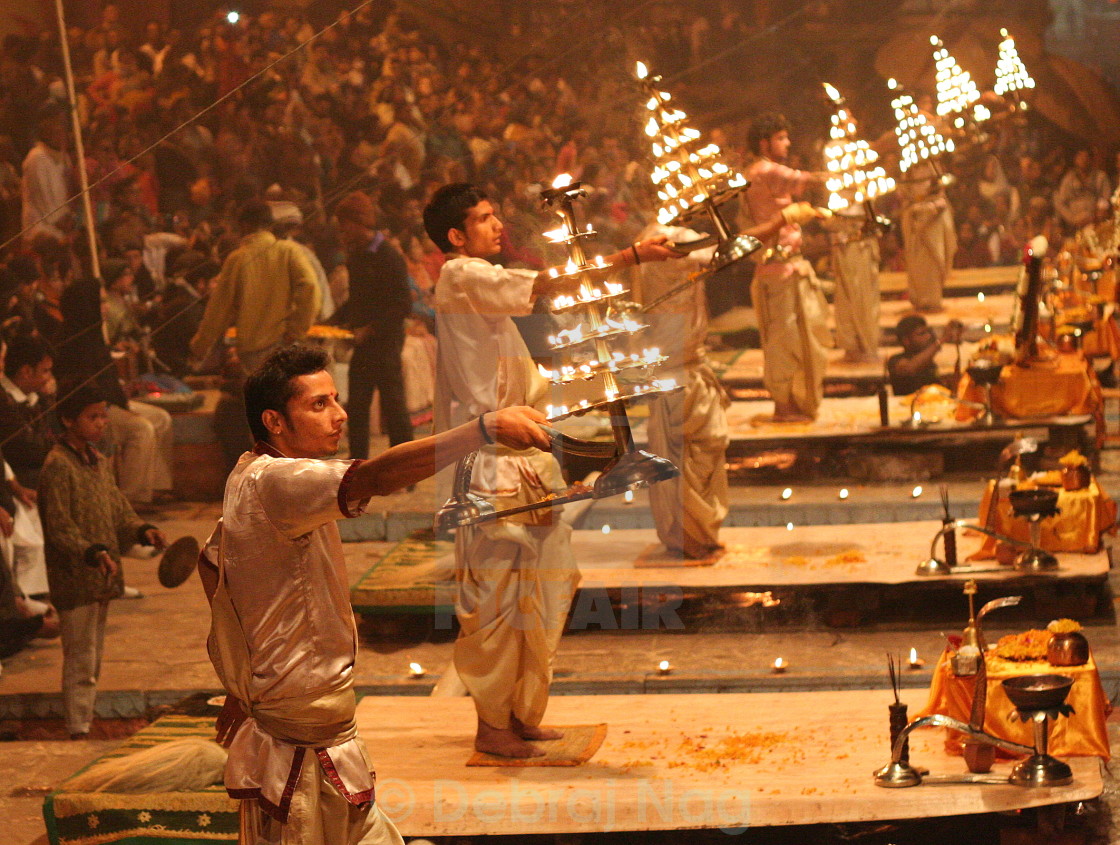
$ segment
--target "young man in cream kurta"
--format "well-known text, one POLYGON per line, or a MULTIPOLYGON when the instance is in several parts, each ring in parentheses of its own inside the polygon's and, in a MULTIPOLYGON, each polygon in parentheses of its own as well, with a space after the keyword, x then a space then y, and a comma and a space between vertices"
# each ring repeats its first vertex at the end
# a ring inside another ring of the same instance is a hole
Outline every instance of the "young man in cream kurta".
POLYGON ((928 314, 941 312, 943 288, 951 272, 957 247, 956 230, 951 206, 942 186, 941 178, 931 162, 923 161, 913 168, 899 184, 898 192, 903 204, 901 216, 904 252, 910 301, 916 311, 928 314))
MULTIPOLYGON (((783 226, 775 235, 764 239, 765 250, 755 254, 760 258, 752 283, 752 302, 756 311, 764 357, 764 384, 775 403, 774 422, 801 422, 815 419, 822 399, 826 349, 830 342, 826 323, 827 305, 810 263, 801 254, 801 225, 793 223, 783 226)), ((751 126, 750 139, 752 150, 758 157, 745 174, 750 183, 744 195, 750 219, 756 223, 767 220, 786 207, 813 183, 821 181, 815 174, 785 166, 790 146, 788 124, 782 115, 763 114, 751 126)))
MULTIPOLYGON (((454 655, 455 667, 475 702, 478 719, 475 746, 478 750, 509 757, 541 756, 544 752, 528 741, 560 738, 560 733, 539 727, 547 705, 552 661, 580 575, 570 549, 570 529, 553 510, 543 509, 458 530, 455 543, 457 584, 456 612, 461 628, 454 655)), ((439 189, 423 213, 428 234, 447 254, 435 292, 438 349, 435 425, 437 432, 468 417, 514 404, 540 405, 546 397, 547 384, 539 374, 512 317, 530 314, 536 296, 560 291, 547 273, 506 269, 487 260, 500 252, 502 227, 487 196, 469 184, 455 183, 439 189)), ((534 502, 564 486, 555 459, 537 450, 518 451, 487 445, 475 461, 471 491, 492 501, 498 509, 534 502)), ((674 257, 661 237, 639 243, 605 260, 618 266, 674 257)))
POLYGON ((365 747, 357 735, 353 673, 357 641, 337 520, 359 515, 372 495, 384 495, 413 484, 490 440, 515 448, 548 447, 540 413, 526 407, 505 409, 428 438, 401 444, 370 460, 325 460, 336 452, 346 418, 322 351, 299 346, 280 348, 246 382, 246 409, 257 447, 241 456, 226 485, 222 518, 203 550, 198 567, 213 614, 207 649, 228 696, 218 723, 219 740, 230 749, 224 779, 230 796, 241 800, 241 842, 257 845, 402 845, 398 831, 374 804, 374 777, 365 747))
MULTIPOLYGON (((650 451, 671 461, 679 468, 681 476, 649 486, 650 503, 658 536, 667 549, 690 558, 702 558, 722 548, 718 533, 729 507, 726 454, 729 438, 726 416, 728 397, 706 357, 708 316, 705 279, 688 284, 689 275, 703 273, 715 251, 715 246, 692 252, 681 262, 643 264, 639 270, 641 303, 650 308, 643 317, 651 328, 641 336, 642 346, 657 347, 667 358, 659 375, 674 379, 684 389, 658 397, 651 404, 647 433, 650 451)), ((785 225, 818 217, 821 213, 807 203, 793 203, 761 224, 748 228, 743 234, 762 239, 775 235, 785 225)), ((642 232, 643 237, 666 236, 670 241, 687 243, 704 237, 691 229, 651 224, 642 232)))
POLYGON ((836 284, 834 303, 837 345, 845 351, 844 360, 849 363, 878 363, 880 299, 879 271, 880 253, 878 236, 874 229, 874 221, 869 221, 863 206, 855 206, 835 214, 826 225, 829 233, 831 265, 836 284))

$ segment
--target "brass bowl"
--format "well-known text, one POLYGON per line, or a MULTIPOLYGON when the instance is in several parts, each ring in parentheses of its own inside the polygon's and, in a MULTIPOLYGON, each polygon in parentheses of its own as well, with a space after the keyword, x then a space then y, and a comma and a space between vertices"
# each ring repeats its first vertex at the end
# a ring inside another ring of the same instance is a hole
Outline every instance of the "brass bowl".
POLYGON ((1008 499, 1016 516, 1022 517, 1034 515, 1049 516, 1057 512, 1058 492, 1051 488, 1039 488, 1037 489, 1015 490, 1009 493, 1008 499))
POLYGON ((1046 710, 1056 708, 1064 702, 1074 682, 1073 678, 1056 674, 1038 674, 1009 678, 1002 681, 1002 687, 1010 700, 1019 710, 1046 710))
POLYGON ((993 386, 999 382, 1003 367, 997 362, 986 359, 981 359, 972 362, 967 368, 967 373, 975 384, 982 386, 993 386))

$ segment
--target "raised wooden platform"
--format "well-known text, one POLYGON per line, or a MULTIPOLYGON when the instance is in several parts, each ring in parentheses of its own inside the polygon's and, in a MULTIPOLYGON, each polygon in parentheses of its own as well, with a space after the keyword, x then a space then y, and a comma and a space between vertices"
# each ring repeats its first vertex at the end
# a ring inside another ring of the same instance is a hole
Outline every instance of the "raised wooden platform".
MULTIPOLYGON (((364 698, 358 706, 359 730, 379 771, 377 799, 405 836, 469 836, 500 832, 509 835, 655 830, 726 829, 903 819, 999 812, 1091 799, 1103 792, 1100 764, 1095 758, 1070 758, 1076 780, 1068 787, 1031 790, 1007 785, 933 785, 891 790, 874 786, 870 772, 889 760, 887 710, 890 693, 883 691, 709 695, 565 696, 552 698, 545 724, 566 725, 607 722, 607 739, 589 763, 577 767, 469 768, 474 710, 469 698, 364 698)), ((911 760, 935 773, 965 773, 964 761, 945 752, 942 731, 917 732, 911 743, 911 760)), ((904 693, 913 711, 925 701, 923 690, 904 693)), ((1000 762, 993 771, 1007 772, 1010 764, 1000 762)))
MULTIPOLYGON (((844 360, 844 352, 839 349, 828 349, 824 381, 826 395, 840 395, 854 388, 857 392, 870 393, 886 381, 886 362, 893 355, 901 351, 901 347, 892 345, 878 347, 878 361, 851 363, 844 360)), ((736 393, 744 390, 756 393, 763 391, 763 374, 764 358, 761 348, 745 348, 712 353, 711 359, 715 372, 733 397, 747 398, 736 393)), ((943 347, 935 358, 940 376, 944 377, 953 374, 956 361, 956 347, 943 347)), ((966 365, 977 344, 966 342, 961 345, 962 367, 966 365)))
MULTIPOLYGON (((922 315, 939 334, 950 320, 957 320, 963 325, 963 333, 966 340, 978 341, 988 332, 1006 333, 1009 328, 1014 302, 1013 294, 995 294, 981 298, 975 296, 946 298, 943 302, 943 310, 934 314, 922 315)), ((757 317, 752 307, 740 306, 723 313, 711 320, 709 327, 710 333, 723 335, 758 329, 757 317)), ((895 327, 903 315, 915 313, 909 300, 888 300, 881 301, 879 321, 881 345, 897 345, 895 327)), ((830 331, 835 332, 835 313, 829 310, 827 320, 830 331)))
MULTIPOLYGON (((945 283, 943 291, 946 298, 957 296, 974 296, 981 291, 987 294, 1014 291, 1020 272, 1020 265, 1015 265, 978 268, 953 269, 945 283)), ((881 271, 879 277, 880 289, 884 297, 903 297, 907 291, 907 275, 905 271, 881 271)))
MULTIPOLYGON (((1094 421, 1091 415, 1079 414, 1023 419, 999 419, 991 425, 958 422, 950 416, 930 418, 928 408, 926 418, 919 426, 907 425, 912 416, 910 397, 888 397, 889 427, 881 426, 878 396, 866 396, 826 396, 820 405, 817 419, 801 423, 773 422, 774 404, 770 399, 741 399, 732 401, 726 413, 730 437, 729 458, 773 448, 788 448, 815 443, 837 446, 854 443, 885 448, 925 445, 945 446, 1007 443, 1019 435, 1072 443, 1092 454, 1096 445, 1086 427, 1094 421)), ((563 422, 562 426, 567 433, 587 439, 607 439, 611 434, 606 416, 589 414, 563 422)), ((630 415, 635 441, 640 445, 646 444, 647 407, 639 405, 630 415)))
MULTIPOLYGON (((875 787, 870 773, 888 760, 887 690, 848 692, 555 696, 550 702, 546 725, 608 724, 605 741, 589 762, 575 767, 469 767, 475 710, 469 698, 364 697, 357 708, 358 727, 378 774, 377 803, 407 837, 556 834, 626 831, 720 829, 730 833, 745 828, 923 818, 1003 812, 1092 799, 1103 791, 1100 763, 1094 758, 1067 758, 1076 779, 1067 787, 1034 790, 1006 785, 927 785, 895 790, 875 787)), ((236 840, 237 808, 219 785, 195 792, 158 794, 79 793, 68 790, 65 780, 45 801, 44 812, 52 845, 124 842, 223 842, 236 840)), ((106 756, 117 756, 183 736, 211 736, 215 707, 205 716, 166 716, 106 756)), ((916 732, 911 741, 911 760, 937 774, 964 773, 964 761, 945 752, 943 731, 916 732)), ((903 690, 912 713, 926 701, 925 690, 903 690)), ((997 763, 993 773, 1006 773, 1009 763, 997 763)))
MULTIPOLYGON (((688 627, 689 604, 721 600, 732 606, 747 604, 746 594, 769 591, 782 603, 772 608, 753 607, 752 625, 811 624, 814 620, 832 625, 860 624, 867 619, 894 624, 942 613, 951 620, 961 617, 960 587, 967 578, 976 578, 985 594, 1021 591, 1027 596, 1022 613, 1041 617, 1070 603, 1079 618, 1091 616, 1108 605, 1100 599, 1109 568, 1108 554, 1060 554, 1061 568, 1050 576, 1027 576, 993 563, 961 568, 952 577, 922 578, 915 575, 916 565, 928 557, 938 522, 727 528, 720 533, 727 551, 708 566, 669 556, 652 529, 574 532, 573 551, 582 573, 580 592, 573 604, 569 630, 688 627), (618 618, 610 610, 612 603, 623 606, 618 618), (934 593, 941 597, 941 605, 927 601, 934 593)), ((422 536, 402 541, 369 569, 351 589, 351 601, 359 615, 430 613, 451 620, 454 595, 453 543, 422 536)), ((960 537, 958 545, 961 562, 980 546, 979 537, 960 537)))

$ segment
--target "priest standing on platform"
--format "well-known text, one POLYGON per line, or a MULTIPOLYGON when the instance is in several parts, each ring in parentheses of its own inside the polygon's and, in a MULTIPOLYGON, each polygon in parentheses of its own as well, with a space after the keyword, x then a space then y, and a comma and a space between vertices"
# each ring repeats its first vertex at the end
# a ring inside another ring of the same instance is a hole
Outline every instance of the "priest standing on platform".
MULTIPOLYGON (((454 654, 455 668, 474 700, 478 719, 475 747, 480 751, 519 759, 544 754, 528 741, 558 739, 561 734, 539 727, 547 705, 552 661, 579 577, 570 545, 570 527, 560 519, 557 508, 546 508, 457 530, 455 546, 457 587, 456 612, 461 627, 454 654)), ((544 405, 548 385, 538 371, 512 317, 530 314, 537 296, 565 292, 548 273, 504 268, 489 261, 501 251, 502 225, 485 193, 468 183, 453 183, 437 190, 423 214, 428 237, 448 255, 436 286, 435 305, 439 344, 434 428, 439 431, 479 414, 514 405, 544 405)), ((564 487, 555 458, 536 449, 517 450, 488 443, 474 464, 471 490, 501 509, 538 501, 564 487)), ((674 257, 663 236, 638 243, 606 258, 608 263, 624 266, 674 257)))
MULTIPOLYGON (((725 453, 730 440, 725 412, 730 402, 707 358, 706 340, 708 320, 705 278, 688 282, 691 274, 703 274, 717 247, 713 246, 691 252, 682 262, 644 263, 639 267, 640 299, 646 309, 642 319, 651 327, 642 337, 642 346, 656 346, 666 358, 659 375, 673 379, 684 389, 661 395, 651 402, 647 432, 650 451, 673 462, 680 469, 680 476, 649 486, 649 498, 658 536, 667 549, 692 559, 704 558, 722 549, 718 533, 730 505, 725 453)), ((774 236, 787 222, 815 217, 817 212, 805 203, 794 203, 743 234, 762 239, 774 236)), ((642 232, 642 237, 665 236, 670 242, 689 243, 704 236, 687 228, 652 224, 642 232)))
MULTIPOLYGON (((764 358, 763 380, 775 403, 774 422, 802 422, 815 419, 822 399, 827 346, 831 344, 826 323, 827 304, 810 263, 801 255, 801 218, 782 227, 776 234, 764 240, 764 248, 756 253, 756 265, 751 294, 758 321, 764 358)), ((816 174, 790 168, 785 164, 790 149, 789 124, 783 115, 767 112, 754 120, 749 133, 750 148, 757 157, 745 174, 750 184, 745 194, 747 211, 752 222, 761 223, 788 206, 810 186, 820 181, 816 174)))
MULTIPOLYGON (((902 204, 901 216, 904 254, 907 272, 909 296, 914 309, 920 313, 930 314, 941 312, 943 289, 952 269, 957 247, 957 240, 952 208, 945 193, 942 176, 932 159, 924 159, 909 170, 898 182, 898 194, 902 204)), ((937 119, 932 113, 932 104, 927 94, 917 103, 928 121, 936 125, 937 119)))
POLYGON ((226 484, 222 517, 203 550, 198 568, 213 614, 207 650, 228 695, 217 724, 219 740, 230 750, 223 780, 230 796, 241 800, 239 841, 256 845, 400 845, 404 840, 374 802, 374 777, 365 747, 357 735, 353 674, 357 637, 337 519, 359 516, 372 496, 386 495, 411 485, 491 441, 512 449, 549 448, 539 424, 545 417, 531 408, 509 408, 479 417, 441 434, 396 446, 370 460, 330 460, 337 450, 347 414, 340 404, 324 351, 292 345, 273 352, 248 379, 244 391, 249 425, 258 445, 241 457, 226 484))
POLYGON ((874 221, 868 219, 865 205, 852 205, 833 215, 825 225, 829 233, 831 265, 836 284, 834 307, 837 345, 844 350, 844 362, 879 364, 880 314, 880 292, 879 277, 880 247, 874 221))

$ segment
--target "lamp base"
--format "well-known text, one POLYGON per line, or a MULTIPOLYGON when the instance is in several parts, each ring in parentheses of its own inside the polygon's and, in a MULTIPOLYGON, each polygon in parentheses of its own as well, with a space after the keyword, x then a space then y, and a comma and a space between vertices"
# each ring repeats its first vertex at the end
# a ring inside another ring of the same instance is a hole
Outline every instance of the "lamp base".
POLYGON ((947 563, 936 558, 931 558, 919 563, 915 571, 915 574, 922 577, 951 575, 953 570, 947 563))
POLYGON ((621 494, 637 486, 659 482, 679 476, 680 471, 671 461, 643 450, 633 450, 623 454, 606 468, 594 484, 594 498, 605 498, 621 494))
POLYGON ((491 514, 496 512, 494 505, 487 500, 469 492, 461 499, 453 497, 446 502, 437 513, 435 519, 435 526, 437 533, 445 534, 453 531, 457 528, 474 524, 491 514))
POLYGON ((918 771, 908 764, 900 762, 891 762, 874 773, 874 781, 876 786, 887 788, 901 788, 919 785, 922 781, 922 776, 918 771))
POLYGON ((1067 785, 1073 782, 1072 769, 1066 764, 1048 754, 1036 754, 1017 764, 1013 769, 1008 779, 1011 784, 1027 787, 1050 787, 1067 785))
POLYGON ((1017 558, 1014 565, 1016 570, 1023 572, 1037 572, 1052 571, 1059 568, 1058 559, 1053 555, 1037 547, 1032 547, 1017 558))
POLYGON ((747 235, 737 235, 719 243, 709 267, 713 271, 721 269, 751 254, 761 248, 762 244, 758 239, 747 235))

